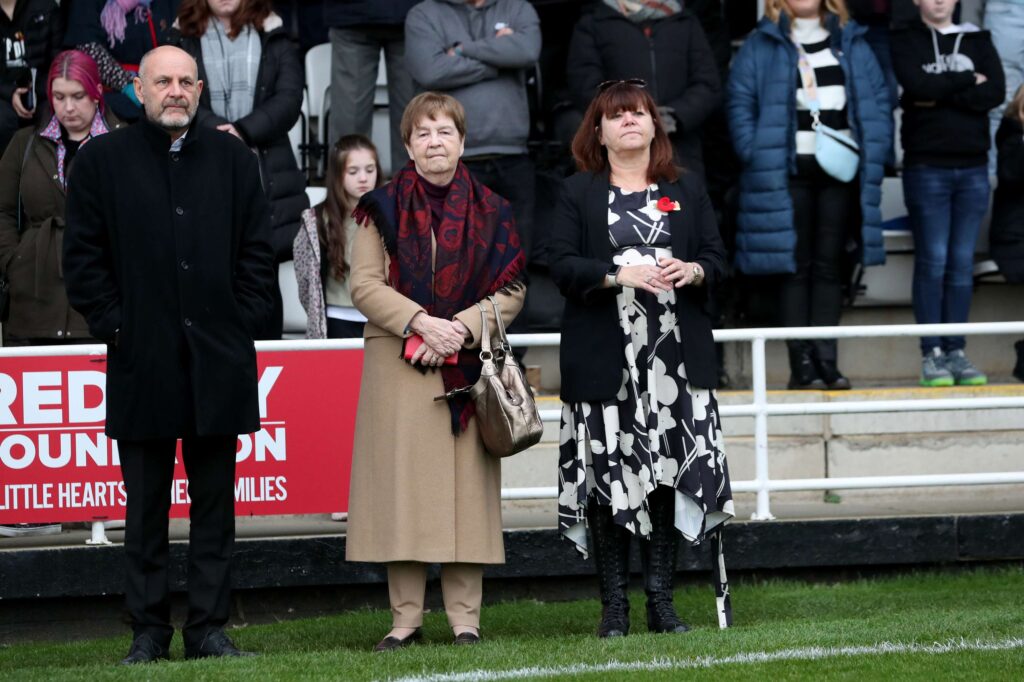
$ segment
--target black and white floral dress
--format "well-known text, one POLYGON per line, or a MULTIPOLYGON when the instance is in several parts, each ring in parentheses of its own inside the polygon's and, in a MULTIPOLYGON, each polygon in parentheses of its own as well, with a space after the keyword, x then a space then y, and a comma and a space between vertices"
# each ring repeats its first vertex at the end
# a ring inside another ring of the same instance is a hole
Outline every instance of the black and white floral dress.
MULTIPOLYGON (((586 556, 585 506, 588 500, 611 507, 615 522, 646 539, 652 530, 646 500, 659 484, 675 488, 675 526, 687 541, 696 545, 709 536, 716 539, 715 581, 720 625, 730 620, 726 577, 719 528, 735 515, 715 390, 690 385, 682 358, 681 335, 685 333, 677 323, 674 291, 655 293, 623 286, 616 297, 625 359, 619 393, 607 402, 563 404, 561 425, 559 467, 559 529, 586 556)), ((643 192, 629 192, 612 186, 609 193, 609 232, 615 265, 657 264, 659 258, 672 256, 668 216, 655 206, 660 194, 656 183, 643 192)))

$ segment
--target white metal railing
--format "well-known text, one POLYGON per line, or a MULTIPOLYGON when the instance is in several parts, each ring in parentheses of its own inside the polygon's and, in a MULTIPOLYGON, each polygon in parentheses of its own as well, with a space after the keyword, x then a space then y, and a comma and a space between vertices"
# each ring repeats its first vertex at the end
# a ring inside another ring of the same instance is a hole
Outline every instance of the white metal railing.
MULTIPOLYGON (((731 482, 733 492, 754 492, 757 496, 757 506, 752 518, 758 520, 773 520, 770 508, 770 491, 824 490, 935 486, 955 486, 1024 483, 1024 471, 942 475, 886 476, 781 480, 770 479, 768 456, 768 416, 897 412, 974 409, 1024 408, 1024 397, 990 397, 788 403, 768 403, 765 349, 767 340, 842 338, 1015 334, 1024 333, 1024 322, 997 322, 991 323, 774 328, 714 330, 715 341, 749 342, 752 346, 753 402, 745 404, 720 406, 721 416, 754 416, 755 480, 731 482)), ((502 490, 503 499, 541 499, 558 498, 557 486, 502 490)), ((512 344, 535 346, 553 346, 558 344, 559 334, 512 336, 512 344)), ((557 422, 560 418, 559 410, 544 410, 541 415, 544 420, 557 422)))
MULTIPOLYGON (((767 417, 776 416, 935 411, 940 410, 1024 408, 1024 397, 976 397, 896 400, 768 403, 765 345, 768 340, 973 335, 1024 334, 1023 321, 980 323, 922 325, 891 325, 714 330, 714 337, 717 342, 746 342, 751 343, 753 402, 720 406, 721 416, 754 417, 755 480, 731 482, 733 492, 756 492, 757 504, 752 519, 773 520, 770 507, 770 492, 936 486, 956 486, 1024 483, 1024 471, 959 474, 883 476, 804 479, 770 479, 767 417)), ((363 348, 363 339, 325 340, 257 341, 257 350, 276 351, 348 350, 363 348)), ((104 345, 69 346, 0 348, 0 357, 12 357, 105 354, 104 345)), ((557 499, 557 486, 502 489, 502 500, 557 499)), ((560 334, 512 334, 509 341, 516 347, 558 347, 560 334)), ((560 409, 540 410, 544 422, 560 422, 560 409)), ((104 540, 101 521, 93 530, 93 541, 104 540)))

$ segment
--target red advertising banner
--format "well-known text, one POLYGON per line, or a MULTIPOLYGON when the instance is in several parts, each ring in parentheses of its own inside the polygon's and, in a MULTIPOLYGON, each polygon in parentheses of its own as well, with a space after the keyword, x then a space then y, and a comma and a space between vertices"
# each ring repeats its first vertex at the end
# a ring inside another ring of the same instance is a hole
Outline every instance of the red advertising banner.
MULTIPOLYGON (((124 519, 125 498, 116 442, 103 433, 106 357, 99 356, 0 357, 0 524, 124 519)), ((237 438, 236 515, 310 514, 347 511, 351 455, 362 362, 362 350, 258 352, 260 431, 237 438)), ((180 447, 171 494, 173 517, 187 517, 189 498, 180 447)))

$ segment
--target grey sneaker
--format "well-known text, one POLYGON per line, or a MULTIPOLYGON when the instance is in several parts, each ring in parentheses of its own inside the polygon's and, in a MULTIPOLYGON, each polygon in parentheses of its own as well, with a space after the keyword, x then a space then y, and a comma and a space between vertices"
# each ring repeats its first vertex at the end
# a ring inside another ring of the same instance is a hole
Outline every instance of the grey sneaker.
POLYGON ((952 373, 946 366, 946 357, 938 347, 933 347, 922 359, 922 367, 920 383, 922 386, 933 387, 954 386, 954 377, 952 373))
POLYGON ((968 359, 963 350, 955 350, 946 355, 946 367, 952 375, 957 385, 963 385, 974 386, 987 384, 987 376, 975 367, 972 362, 968 359))

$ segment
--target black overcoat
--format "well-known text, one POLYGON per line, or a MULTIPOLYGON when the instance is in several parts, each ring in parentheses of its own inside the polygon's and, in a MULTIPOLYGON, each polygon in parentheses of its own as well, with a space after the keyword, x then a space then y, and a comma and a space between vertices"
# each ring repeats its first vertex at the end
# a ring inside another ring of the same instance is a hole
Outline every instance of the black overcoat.
POLYGON ((69 178, 63 267, 69 301, 86 319, 93 336, 108 343, 106 434, 114 438, 131 440, 248 433, 259 429, 256 362, 252 335, 266 324, 271 308, 271 288, 275 285, 267 202, 261 187, 256 156, 232 135, 192 125, 180 151, 171 153, 169 134, 144 120, 96 139, 81 148, 69 178))
MULTIPOLYGON (((578 173, 566 180, 558 203, 549 247, 551 275, 566 299, 561 336, 561 399, 566 402, 610 400, 619 390, 625 365, 624 351, 616 301, 618 287, 601 288, 602 281, 612 267, 612 251, 608 229, 609 178, 607 174, 578 173)), ((668 214, 673 256, 684 261, 699 263, 705 272, 704 284, 676 289, 676 313, 681 332, 683 358, 690 383, 700 387, 717 387, 716 361, 710 318, 705 309, 713 288, 723 276, 726 256, 711 204, 706 192, 694 173, 684 173, 676 183, 658 182, 661 192, 680 204, 682 210, 668 214)))

